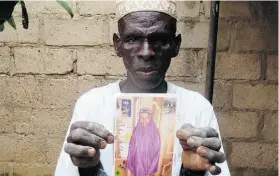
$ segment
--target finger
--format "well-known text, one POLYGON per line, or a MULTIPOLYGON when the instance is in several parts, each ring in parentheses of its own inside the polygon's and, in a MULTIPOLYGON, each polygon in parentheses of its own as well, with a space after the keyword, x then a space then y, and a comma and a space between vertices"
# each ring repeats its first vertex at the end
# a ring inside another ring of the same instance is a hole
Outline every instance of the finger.
POLYGON ((71 127, 71 131, 78 128, 81 128, 102 138, 106 140, 106 142, 110 144, 114 142, 114 136, 102 125, 98 123, 85 121, 79 121, 74 123, 73 123, 71 127))
POLYGON ((74 143, 81 145, 94 147, 96 149, 104 149, 106 146, 106 141, 98 136, 94 134, 90 133, 85 130, 81 128, 79 128, 72 131, 69 136, 71 136, 71 139, 73 142, 74 143))
POLYGON ((187 145, 187 141, 183 140, 179 140, 180 143, 184 151, 185 150, 190 150, 193 148, 187 145))
POLYGON ((186 130, 195 134, 195 136, 206 137, 218 137, 219 135, 215 129, 211 127, 206 127, 196 128, 190 124, 188 123, 185 124, 180 128, 186 130))
POLYGON ((177 137, 181 140, 186 140, 191 136, 197 136, 204 137, 206 136, 206 132, 205 131, 200 129, 201 128, 196 128, 182 129, 182 128, 178 130, 176 134, 177 137))
POLYGON ((81 168, 85 168, 92 167, 96 166, 99 162, 99 160, 100 162, 99 157, 88 158, 82 157, 75 157, 71 156, 71 159, 74 165, 81 168))
POLYGON ((224 153, 212 150, 206 147, 205 147, 202 146, 197 149, 198 156, 199 155, 204 158, 208 159, 209 161, 213 163, 218 162, 216 163, 221 163, 225 161, 225 157, 226 158, 224 153))
POLYGON ((78 145, 71 143, 67 143, 66 145, 65 143, 64 151, 70 155, 70 156, 79 157, 94 157, 96 154, 98 150, 96 151, 93 147, 78 145))
POLYGON ((206 166, 205 166, 207 171, 211 173, 213 175, 217 175, 221 173, 221 168, 215 165, 211 164, 206 164, 206 166))
POLYGON ((186 145, 187 145, 192 148, 197 148, 201 146, 203 146, 216 151, 219 151, 221 147, 221 143, 220 139, 216 137, 210 138, 203 138, 195 136, 192 136, 188 138, 187 141, 186 145))
POLYGON ((192 128, 184 129, 182 128, 178 130, 176 134, 178 138, 182 140, 186 140, 191 136, 196 136, 204 138, 214 137, 218 137, 218 133, 213 128, 209 127, 205 127, 203 128, 192 128))
POLYGON ((219 134, 218 133, 214 128, 210 127, 204 127, 200 128, 200 129, 205 131, 206 133, 205 137, 207 138, 214 137, 219 137, 219 134))

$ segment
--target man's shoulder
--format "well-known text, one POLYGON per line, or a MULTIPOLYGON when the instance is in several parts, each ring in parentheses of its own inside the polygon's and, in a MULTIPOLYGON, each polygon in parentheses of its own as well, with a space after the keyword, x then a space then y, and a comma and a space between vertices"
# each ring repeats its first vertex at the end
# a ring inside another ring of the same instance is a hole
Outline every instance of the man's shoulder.
POLYGON ((110 83, 104 86, 99 87, 90 89, 90 90, 84 93, 78 98, 77 103, 81 103, 86 102, 86 103, 93 102, 100 102, 104 97, 105 96, 110 96, 110 94, 112 94, 118 91, 119 87, 119 81, 115 81, 117 82, 110 83))
POLYGON ((212 108, 212 106, 208 100, 200 93, 198 91, 192 90, 176 85, 172 83, 168 83, 171 85, 172 89, 177 95, 178 99, 183 102, 186 103, 186 102, 191 104, 194 105, 199 105, 201 107, 212 108))
POLYGON ((213 113, 214 113, 213 107, 211 104, 203 95, 196 91, 190 90, 177 86, 175 86, 177 101, 178 112, 181 116, 182 117, 186 117, 182 119, 188 122, 186 123, 190 123, 195 126, 199 127, 206 126, 210 126, 211 124, 214 119, 213 113))

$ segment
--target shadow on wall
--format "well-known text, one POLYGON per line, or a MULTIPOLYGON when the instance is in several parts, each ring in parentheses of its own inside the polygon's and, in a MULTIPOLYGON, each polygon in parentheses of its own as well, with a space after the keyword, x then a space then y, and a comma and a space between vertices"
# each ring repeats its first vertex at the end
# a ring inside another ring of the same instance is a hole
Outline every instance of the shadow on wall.
POLYGON ((258 20, 262 23, 268 24, 265 27, 265 31, 267 34, 264 40, 265 40, 264 45, 265 47, 263 48, 267 48, 271 46, 274 48, 278 48, 278 1, 249 1, 249 9, 251 14, 254 19, 258 20))
POLYGON ((226 154, 232 176, 242 176, 246 175, 265 176, 276 176, 278 171, 278 156, 273 154, 278 152, 278 120, 278 1, 262 2, 239 1, 235 2, 227 1, 220 1, 220 13, 217 45, 215 79, 213 104, 218 120, 226 154))
POLYGON ((259 19, 264 18, 274 17, 278 19, 278 15, 275 14, 278 14, 278 1, 249 1, 249 8, 250 12, 255 19, 259 19))

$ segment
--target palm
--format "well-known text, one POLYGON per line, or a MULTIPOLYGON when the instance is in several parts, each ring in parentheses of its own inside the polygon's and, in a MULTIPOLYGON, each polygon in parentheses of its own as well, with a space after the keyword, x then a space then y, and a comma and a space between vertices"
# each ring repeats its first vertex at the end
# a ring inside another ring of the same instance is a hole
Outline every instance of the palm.
POLYGON ((203 158, 196 153, 195 151, 186 150, 184 151, 183 151, 182 155, 182 159, 184 168, 186 168, 190 170, 206 170, 205 166, 207 165, 205 164, 209 163, 209 160, 204 158, 203 158))

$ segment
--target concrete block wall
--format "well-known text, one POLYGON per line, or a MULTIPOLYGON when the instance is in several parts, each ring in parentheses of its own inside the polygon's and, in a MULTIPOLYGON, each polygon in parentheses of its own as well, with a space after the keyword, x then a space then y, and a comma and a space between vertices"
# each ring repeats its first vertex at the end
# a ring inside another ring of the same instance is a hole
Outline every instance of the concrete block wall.
POLYGON ((264 175, 273 176, 277 175, 278 169, 278 66, 278 2, 228 2, 220 1, 220 13, 216 64, 214 96, 213 104, 215 108, 226 149, 228 160, 233 176, 255 176, 264 175))
MULTIPOLYGON (((0 34, 0 138, 0 174, 24 176, 52 175, 59 155, 75 102, 81 94, 93 88, 105 85, 118 79, 123 79, 126 75, 122 60, 115 55, 112 45, 112 34, 117 31, 115 16, 115 2, 103 1, 71 1, 70 4, 75 14, 73 19, 55 2, 26 1, 26 5, 30 18, 30 23, 28 31, 21 28, 20 8, 16 7, 14 16, 18 28, 16 32, 7 25, 5 31, 0 34)), ((208 26, 209 22, 204 2, 179 2, 179 29, 184 39, 180 55, 174 59, 168 74, 168 80, 184 87, 204 93, 204 82, 208 26)))
MULTIPOLYGON (((70 4, 75 14, 73 19, 55 2, 27 1, 26 6, 28 10, 30 19, 29 30, 24 30, 21 26, 20 8, 16 7, 14 17, 18 28, 16 32, 7 25, 5 31, 0 34, 0 152, 0 175, 34 176, 41 175, 52 175, 59 155, 75 102, 81 94, 95 87, 101 86, 125 77, 125 71, 121 59, 115 55, 112 45, 112 34, 117 30, 116 26, 114 2, 104 1, 71 1, 70 4)), ((255 169, 261 173, 267 172, 275 173, 277 160, 275 150, 277 135, 273 132, 277 127, 277 93, 277 48, 274 41, 277 37, 276 30, 267 26, 275 26, 274 18, 254 19, 255 12, 250 12, 248 6, 239 3, 221 2, 221 16, 218 40, 218 47, 214 96, 214 104, 224 138, 228 159, 234 173, 244 176, 256 175, 255 169), (269 162, 261 164, 264 159, 269 162), (253 150, 247 155, 243 153, 253 150)), ((168 80, 176 84, 189 89, 204 93, 205 72, 210 10, 210 2, 206 1, 179 1, 178 6, 178 30, 182 35, 183 41, 179 56, 173 60, 167 76, 168 80)))

